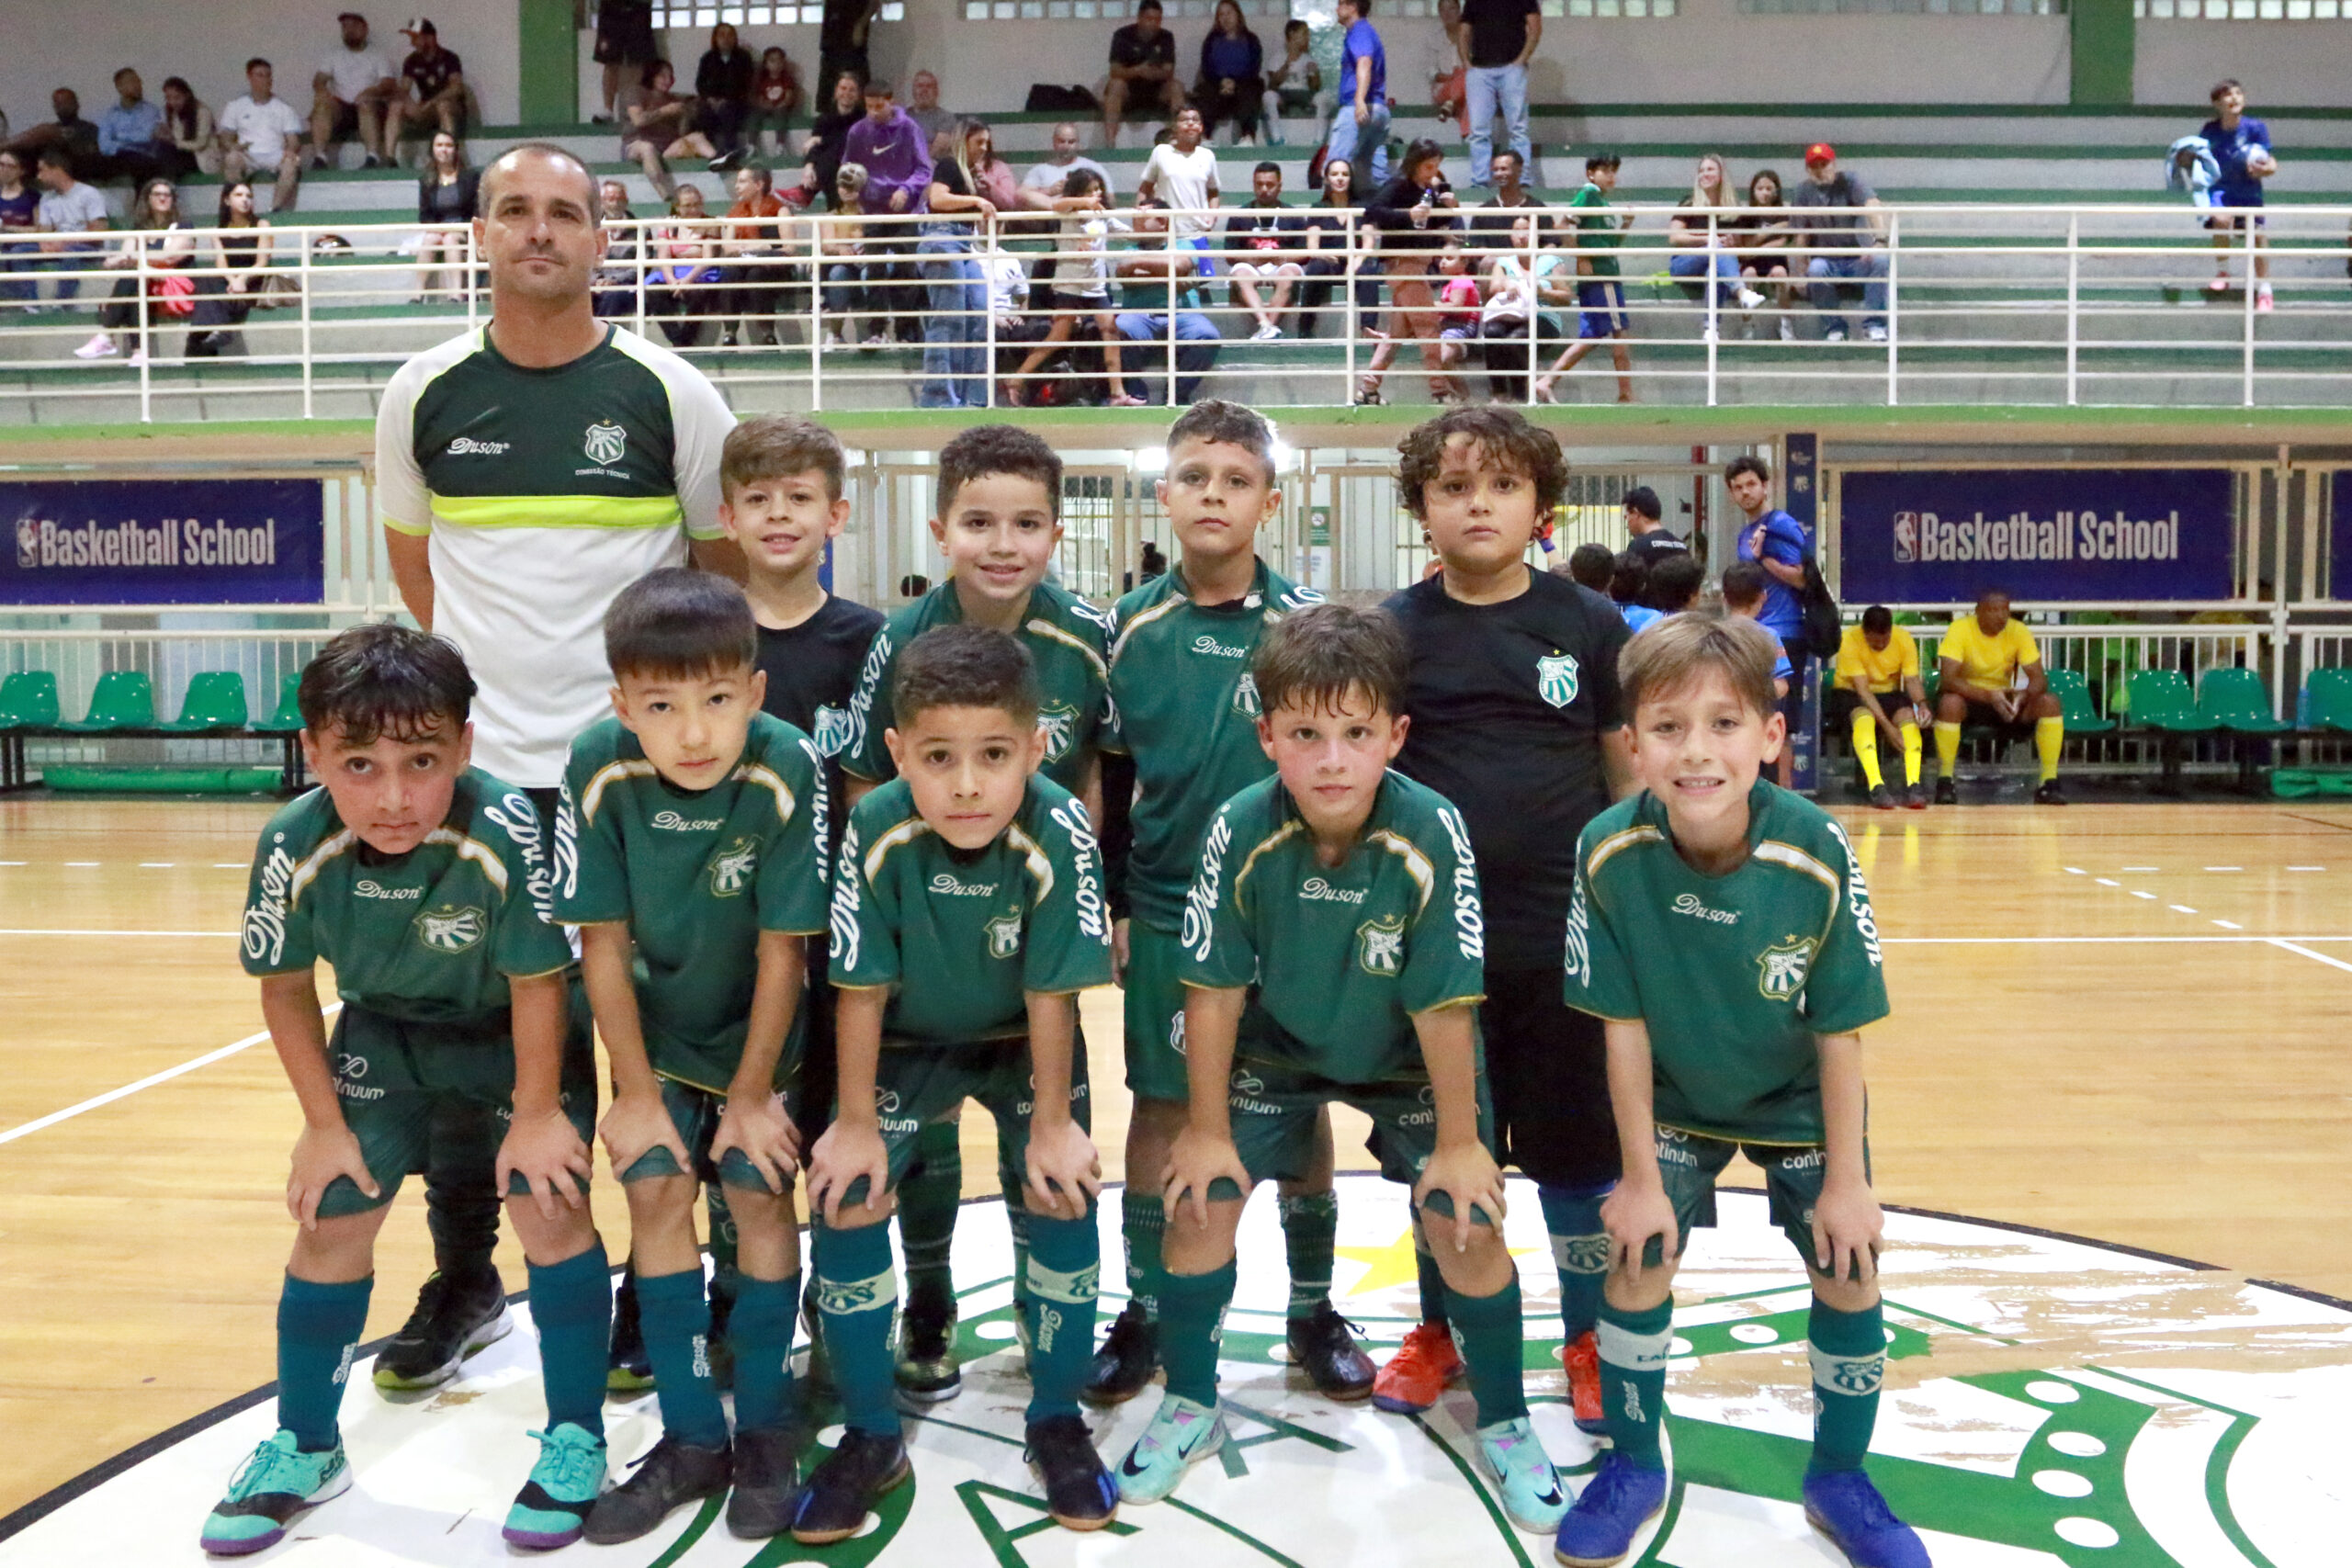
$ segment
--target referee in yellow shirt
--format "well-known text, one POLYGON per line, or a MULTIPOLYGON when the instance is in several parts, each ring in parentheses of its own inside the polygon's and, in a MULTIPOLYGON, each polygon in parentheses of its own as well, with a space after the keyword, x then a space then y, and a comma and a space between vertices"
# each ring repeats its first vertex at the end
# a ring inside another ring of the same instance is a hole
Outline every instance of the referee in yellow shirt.
POLYGON ((1993 589, 1980 594, 1972 615, 1954 621, 1939 646, 1940 676, 1935 733, 1940 773, 1935 794, 1936 804, 1958 804, 1954 777, 1962 725, 1972 719, 1998 727, 2005 739, 2021 738, 2030 728, 2041 764, 2041 782, 2033 798, 2038 805, 2065 805, 2057 776, 2064 735, 2061 703, 2050 691, 2036 642, 2023 625, 2012 619, 2007 592, 1993 589))
POLYGON ((1859 625, 1845 628, 1836 662, 1838 687, 1832 696, 1832 722, 1849 720, 1854 751, 1869 787, 1870 804, 1880 809, 1894 809, 1897 801, 1883 777, 1878 749, 1880 734, 1900 745, 1905 786, 1903 804, 1912 809, 1924 809, 1928 802, 1922 782, 1922 728, 1928 722, 1928 707, 1917 646, 1907 630, 1894 626, 1889 609, 1875 604, 1865 611, 1859 625))

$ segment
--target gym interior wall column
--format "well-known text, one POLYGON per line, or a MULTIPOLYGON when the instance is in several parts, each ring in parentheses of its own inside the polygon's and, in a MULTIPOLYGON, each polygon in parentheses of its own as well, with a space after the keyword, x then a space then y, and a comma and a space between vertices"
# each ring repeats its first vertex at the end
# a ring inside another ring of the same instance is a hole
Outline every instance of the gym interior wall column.
POLYGON ((2133 0, 2071 0, 2069 15, 2071 63, 2070 103, 2079 107, 2129 107, 2133 101, 2136 35, 2133 0))

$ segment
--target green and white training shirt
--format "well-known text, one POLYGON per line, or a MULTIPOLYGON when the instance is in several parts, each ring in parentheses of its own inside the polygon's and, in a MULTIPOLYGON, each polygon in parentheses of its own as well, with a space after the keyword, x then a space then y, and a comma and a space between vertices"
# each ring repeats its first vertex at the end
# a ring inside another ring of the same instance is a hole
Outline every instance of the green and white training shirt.
MULTIPOLYGON (((1379 1082, 1420 1057, 1412 1016, 1452 1005, 1476 1003, 1484 997, 1483 919, 1474 853, 1459 813, 1435 792, 1392 770, 1385 774, 1357 842, 1336 868, 1319 863, 1312 832, 1277 775, 1252 784, 1223 805, 1210 825, 1183 916, 1179 975, 1184 985, 1204 988, 1255 987, 1253 1001, 1289 1038, 1267 1043, 1285 1062, 1345 1084, 1379 1082)), ((1247 1027, 1238 1054, 1256 1055, 1247 1027)))
POLYGON ((1179 566, 1120 598, 1113 613, 1109 670, 1110 720, 1102 749, 1134 757, 1137 786, 1132 815, 1134 840, 1128 862, 1127 897, 1132 916, 1162 931, 1178 928, 1209 822, 1221 804, 1274 770, 1256 734, 1261 709, 1250 664, 1261 632, 1285 615, 1322 600, 1315 591, 1296 587, 1259 561, 1251 588, 1242 598, 1210 606, 1194 602, 1179 566))
POLYGON ((242 925, 241 961, 254 976, 307 972, 322 959, 334 967, 336 990, 345 1003, 419 1023, 476 1021, 510 1005, 508 979, 560 972, 573 961, 569 942, 552 917, 539 819, 526 796, 477 767, 458 778, 448 814, 415 849, 396 857, 379 854, 343 824, 325 788, 316 787, 280 808, 259 838, 242 925))
POLYGON ((1111 980, 1109 921, 1102 889, 1100 851, 1083 808, 1069 792, 1040 774, 1031 777, 1022 807, 1001 835, 977 852, 957 851, 942 840, 916 811, 909 785, 896 779, 864 796, 848 817, 834 881, 830 930, 831 978, 841 988, 893 987, 885 1021, 886 1037, 944 1045, 1021 1033, 1026 1027, 1026 993, 1073 993, 1111 980))
POLYGON ((589 728, 572 745, 555 832, 555 909, 565 923, 627 922, 645 971, 638 987, 640 1021, 650 1061, 660 1075, 716 1093, 726 1093, 741 1057, 756 978, 758 937, 766 931, 811 936, 824 931, 828 893, 823 868, 828 801, 822 761, 807 737, 789 724, 762 713, 754 716, 743 754, 727 778, 703 791, 684 791, 659 775, 635 736, 613 717, 589 728))
POLYGON ((594 350, 561 367, 540 369, 514 366, 497 351, 485 326, 409 359, 388 383, 377 417, 377 506, 387 527, 431 539, 435 630, 457 643, 477 681, 475 755, 485 768, 529 789, 559 785, 571 740, 609 710, 601 618, 620 590, 654 569, 684 564, 687 539, 720 537, 718 454, 736 419, 709 380, 678 355, 617 326, 594 350))
POLYGON ((1709 877, 1691 868, 1675 849, 1664 804, 1648 791, 1616 804, 1584 829, 1566 931, 1565 998, 1570 1006, 1605 1019, 1644 1022, 1653 1054, 1655 1122, 1687 1132, 1767 1144, 1817 1145, 1825 1139, 1816 1036, 1855 1032, 1890 1013, 1877 930, 1865 882, 1843 829, 1821 807, 1759 779, 1750 793, 1749 857, 1725 876, 1709 877))

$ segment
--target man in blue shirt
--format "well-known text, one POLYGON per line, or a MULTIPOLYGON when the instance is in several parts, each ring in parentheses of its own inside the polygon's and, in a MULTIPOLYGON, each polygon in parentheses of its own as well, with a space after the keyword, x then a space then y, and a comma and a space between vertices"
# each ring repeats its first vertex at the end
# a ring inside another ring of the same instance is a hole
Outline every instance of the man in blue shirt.
MULTIPOLYGON (((1770 506, 1770 469, 1763 458, 1744 455, 1727 464, 1724 479, 1731 498, 1746 516, 1738 534, 1737 559, 1756 564, 1765 576, 1763 603, 1753 615, 1787 649, 1794 647, 1803 627, 1802 591, 1805 581, 1804 565, 1813 549, 1806 529, 1785 511, 1770 506)), ((1793 654, 1782 708, 1791 726, 1795 724, 1810 663, 1810 658, 1793 654)), ((1781 787, 1791 787, 1793 774, 1793 747, 1783 746, 1778 765, 1781 787)))
POLYGON ((1343 39, 1337 103, 1325 159, 1346 159, 1353 169, 1366 168, 1357 156, 1359 147, 1370 148, 1369 185, 1359 179, 1357 188, 1369 194, 1388 179, 1387 142, 1391 117, 1385 84, 1385 55, 1382 40, 1367 17, 1373 0, 1338 0, 1337 15, 1343 39))
POLYGON ((116 73, 112 81, 119 96, 118 104, 107 108, 97 122, 97 145, 103 163, 93 175, 127 177, 136 185, 164 172, 159 153, 163 116, 160 107, 143 100, 143 84, 136 72, 126 66, 116 73))
MULTIPOLYGON (((2217 116, 2200 130, 2221 172, 2211 189, 2211 204, 2221 208, 2262 208, 2265 204, 2263 183, 2278 167, 2266 122, 2245 115, 2245 95, 2239 82, 2227 78, 2216 85, 2210 96, 2217 116)), ((2239 245, 2234 234, 2243 228, 2251 226, 2256 311, 2267 312, 2274 309, 2263 217, 2216 216, 2207 219, 2217 254, 2217 273, 2206 288, 2216 296, 2232 288, 2229 254, 2239 245)))

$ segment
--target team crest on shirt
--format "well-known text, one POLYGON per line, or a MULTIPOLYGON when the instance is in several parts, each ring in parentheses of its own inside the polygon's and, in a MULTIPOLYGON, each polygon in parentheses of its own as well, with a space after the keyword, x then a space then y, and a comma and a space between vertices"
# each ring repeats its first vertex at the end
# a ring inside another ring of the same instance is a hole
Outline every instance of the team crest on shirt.
POLYGON ((429 949, 446 954, 462 953, 478 943, 488 931, 487 913, 480 908, 446 904, 420 911, 413 923, 419 941, 429 949))
POLYGON ((1537 665, 1540 694, 1545 702, 1556 708, 1564 707, 1574 700, 1579 689, 1579 665, 1574 655, 1560 653, 1538 659, 1537 665))
POLYGON ((1069 755, 1073 746, 1078 717, 1076 710, 1068 705, 1057 704, 1042 709, 1038 716, 1038 728, 1046 736, 1046 761, 1050 763, 1059 761, 1069 755))
POLYGON ((1406 919, 1400 915, 1366 921, 1357 929, 1357 962, 1365 972, 1377 976, 1393 977, 1401 971, 1406 919))
POLYGON ((1258 688, 1252 673, 1246 671, 1239 675, 1231 704, 1235 711, 1251 719, 1261 716, 1262 711, 1258 688))
POLYGON ((1019 953, 1021 945, 1021 914, 1015 910, 997 917, 988 922, 986 928, 991 957, 1000 960, 1011 959, 1019 953))
POLYGON ((627 432, 623 426, 610 423, 598 423, 586 427, 582 450, 592 462, 607 467, 618 463, 626 454, 627 432))
POLYGON ((822 705, 816 710, 813 740, 821 755, 831 758, 841 755, 849 746, 851 726, 849 715, 843 708, 822 705))
POLYGON ((708 864, 711 892, 717 897, 727 897, 741 894, 751 886, 756 871, 758 856, 756 840, 743 836, 715 854, 708 864))
POLYGON ((1759 968, 1758 989, 1763 996, 1772 1000, 1786 1000, 1792 998, 1803 988, 1817 942, 1814 938, 1792 938, 1786 943, 1766 950, 1756 959, 1759 968))

